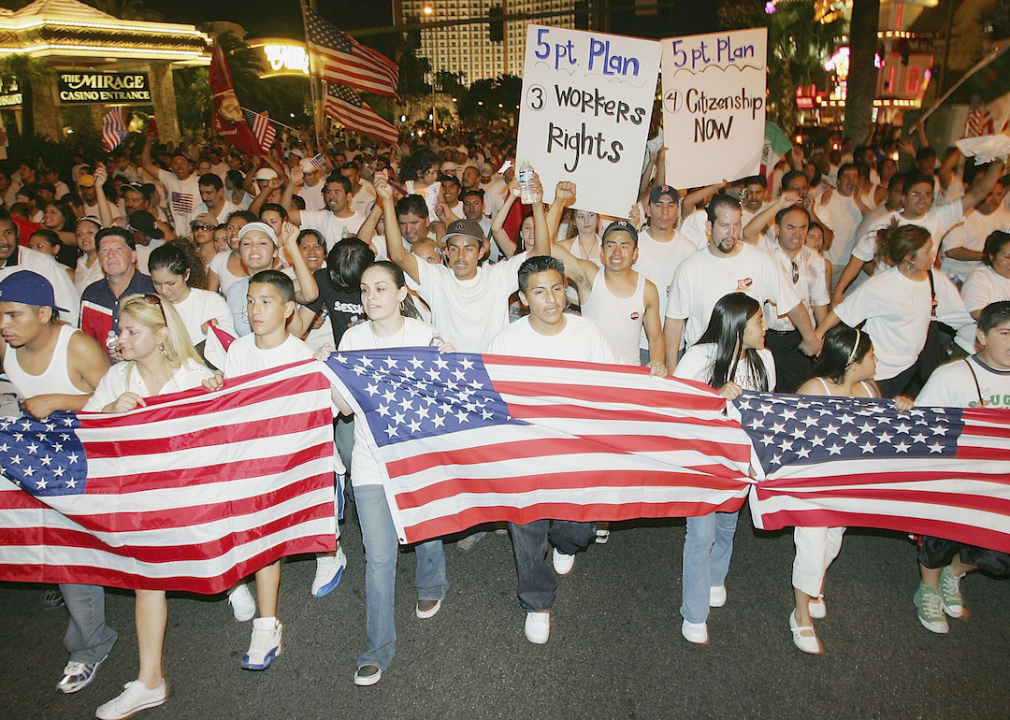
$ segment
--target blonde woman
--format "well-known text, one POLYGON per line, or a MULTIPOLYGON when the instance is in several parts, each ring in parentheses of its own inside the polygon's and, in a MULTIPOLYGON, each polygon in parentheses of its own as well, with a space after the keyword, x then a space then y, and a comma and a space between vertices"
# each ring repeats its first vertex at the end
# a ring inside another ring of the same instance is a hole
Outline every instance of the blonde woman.
MULTIPOLYGON (((202 362, 189 340, 189 334, 172 304, 153 294, 129 296, 121 302, 117 351, 122 361, 112 367, 101 381, 92 397, 84 407, 85 412, 124 413, 145 405, 148 397, 198 388, 212 373, 202 362)), ((167 697, 167 687, 162 668, 168 609, 165 591, 137 589, 135 612, 140 664, 138 679, 126 684, 124 692, 98 708, 96 716, 102 720, 119 720, 142 710, 163 704, 167 697)))

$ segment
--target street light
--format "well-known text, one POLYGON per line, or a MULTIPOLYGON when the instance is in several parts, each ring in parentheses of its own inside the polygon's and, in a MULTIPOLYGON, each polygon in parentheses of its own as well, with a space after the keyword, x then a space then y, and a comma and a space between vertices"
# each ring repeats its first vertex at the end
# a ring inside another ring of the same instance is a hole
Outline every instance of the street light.
POLYGON ((426 15, 431 15, 435 12, 433 7, 429 5, 425 5, 423 8, 423 13, 426 15))

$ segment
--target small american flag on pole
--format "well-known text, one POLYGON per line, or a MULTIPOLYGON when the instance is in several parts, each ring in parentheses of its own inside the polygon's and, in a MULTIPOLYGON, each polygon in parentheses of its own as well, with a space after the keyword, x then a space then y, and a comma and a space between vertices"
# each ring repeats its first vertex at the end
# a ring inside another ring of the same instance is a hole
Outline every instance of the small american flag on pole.
POLYGON ((209 594, 223 592, 243 577, 283 556, 335 549, 334 463, 329 386, 315 361, 228 380, 224 389, 209 394, 202 389, 147 400, 149 405, 126 414, 55 414, 41 421, 29 417, 0 419, 0 581, 88 583, 128 588, 175 590, 209 594))
POLYGON ((302 2, 306 30, 307 44, 312 64, 312 73, 328 83, 338 83, 376 94, 398 97, 398 66, 380 53, 356 41, 323 18, 302 2))
POLYGON ((103 145, 107 153, 110 152, 117 147, 126 137, 128 133, 128 128, 124 108, 118 107, 113 109, 102 118, 102 135, 103 145))
POLYGON ((750 442, 737 423, 724 417, 725 401, 705 385, 649 376, 647 368, 470 354, 438 354, 435 348, 407 348, 378 352, 333 353, 325 365, 341 393, 356 410, 356 422, 366 423, 369 448, 385 473, 384 484, 400 542, 412 543, 457 532, 478 524, 501 520, 524 523, 546 518, 582 521, 698 515, 740 508, 751 482, 746 474, 751 452, 750 442))
POLYGON ((755 526, 769 531, 791 526, 827 527, 838 526, 872 527, 936 536, 1010 553, 1010 414, 1006 410, 942 408, 915 408, 906 414, 898 413, 891 401, 861 399, 745 393, 735 404, 756 451, 755 473, 762 477, 751 491, 751 508, 755 526))
POLYGON ((262 151, 262 152, 267 153, 273 145, 276 135, 276 131, 266 112, 258 113, 243 107, 242 109, 245 119, 262 151))
POLYGON ((991 115, 979 96, 973 95, 971 101, 970 109, 966 119, 965 138, 977 137, 994 134, 994 122, 991 115))
POLYGON ((327 83, 324 104, 324 113, 354 131, 377 138, 392 145, 398 141, 399 134, 395 126, 383 119, 353 90, 343 85, 327 83))

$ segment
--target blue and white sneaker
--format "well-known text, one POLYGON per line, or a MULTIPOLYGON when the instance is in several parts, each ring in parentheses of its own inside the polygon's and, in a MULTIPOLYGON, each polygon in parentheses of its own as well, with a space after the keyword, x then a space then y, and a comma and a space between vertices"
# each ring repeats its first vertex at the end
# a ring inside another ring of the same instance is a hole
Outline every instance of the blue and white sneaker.
POLYGON ((283 625, 274 617, 258 618, 253 621, 253 628, 251 642, 249 649, 241 661, 241 668, 255 670, 264 670, 269 667, 274 658, 279 657, 282 652, 283 625))
POLYGON ((316 558, 316 571, 311 590, 312 597, 321 598, 326 596, 336 589, 342 578, 342 574, 347 564, 347 559, 339 545, 335 556, 321 555, 316 558))
POLYGON ((92 663, 69 661, 63 672, 63 676, 57 685, 57 689, 66 694, 75 693, 85 688, 93 682, 97 669, 106 658, 92 663))

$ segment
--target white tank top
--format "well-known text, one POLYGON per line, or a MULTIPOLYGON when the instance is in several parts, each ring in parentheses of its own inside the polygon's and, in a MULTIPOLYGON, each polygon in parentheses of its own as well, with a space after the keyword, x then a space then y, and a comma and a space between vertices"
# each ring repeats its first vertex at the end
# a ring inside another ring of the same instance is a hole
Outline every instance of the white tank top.
POLYGON ((639 341, 644 318, 645 307, 644 302, 645 277, 639 272, 636 289, 631 297, 625 298, 616 296, 609 290, 605 278, 605 271, 600 270, 594 280, 590 297, 582 306, 582 315, 593 320, 600 326, 611 345, 616 359, 623 364, 638 366, 640 362, 639 341))
POLYGON ((23 370, 18 363, 16 349, 10 347, 5 357, 4 369, 13 384, 24 398, 30 398, 38 395, 51 394, 84 395, 89 393, 76 387, 70 379, 68 369, 68 348, 71 336, 78 331, 67 324, 61 328, 48 368, 40 375, 32 375, 23 370))

